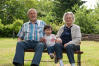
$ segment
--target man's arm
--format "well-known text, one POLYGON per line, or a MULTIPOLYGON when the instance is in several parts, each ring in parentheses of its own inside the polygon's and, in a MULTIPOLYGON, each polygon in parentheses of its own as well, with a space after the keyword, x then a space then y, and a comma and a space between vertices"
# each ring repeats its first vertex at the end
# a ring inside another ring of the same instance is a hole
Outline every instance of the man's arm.
POLYGON ((23 38, 24 40, 24 23, 17 35, 18 37, 17 41, 20 42, 18 41, 22 41, 23 38))

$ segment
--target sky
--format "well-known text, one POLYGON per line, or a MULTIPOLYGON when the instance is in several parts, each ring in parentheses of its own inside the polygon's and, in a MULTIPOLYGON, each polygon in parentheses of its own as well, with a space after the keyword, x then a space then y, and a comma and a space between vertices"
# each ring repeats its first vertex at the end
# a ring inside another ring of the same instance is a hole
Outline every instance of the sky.
POLYGON ((96 7, 97 3, 99 0, 81 0, 84 1, 88 1, 83 5, 87 6, 87 9, 94 9, 96 7))

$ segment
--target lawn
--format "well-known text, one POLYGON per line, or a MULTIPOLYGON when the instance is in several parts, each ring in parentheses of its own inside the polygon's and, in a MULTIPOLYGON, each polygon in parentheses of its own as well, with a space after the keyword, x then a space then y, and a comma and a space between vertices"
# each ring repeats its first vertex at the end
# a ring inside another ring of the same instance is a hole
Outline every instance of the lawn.
MULTIPOLYGON (((99 66, 99 42, 91 41, 82 41, 81 44, 81 50, 84 51, 84 54, 82 54, 82 60, 81 58, 82 64, 82 66, 99 66)), ((0 66, 13 66, 12 62, 15 52, 16 43, 17 39, 7 38, 0 38, 0 66)), ((55 66, 58 65, 54 63, 54 62, 42 62, 41 61, 40 66, 55 66)), ((33 58, 34 53, 25 53, 25 60, 28 59, 32 60, 31 59, 33 58)), ((51 60, 48 55, 47 53, 43 53, 42 58, 43 61, 46 60, 51 60)), ((64 62, 65 66, 70 66, 67 58, 66 54, 62 54, 65 56, 63 56, 63 60, 67 62, 64 62)), ((31 61, 26 61, 25 62, 25 66, 30 66, 31 61)), ((75 60, 76 58, 77 54, 76 56, 75 54, 75 60)), ((53 59, 52 61, 54 61, 53 59)))

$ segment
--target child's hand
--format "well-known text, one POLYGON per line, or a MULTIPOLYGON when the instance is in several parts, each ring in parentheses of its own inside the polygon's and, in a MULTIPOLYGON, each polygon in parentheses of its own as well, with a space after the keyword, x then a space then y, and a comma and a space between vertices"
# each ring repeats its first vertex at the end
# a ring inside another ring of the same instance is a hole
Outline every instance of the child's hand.
POLYGON ((40 42, 44 42, 45 44, 46 41, 44 37, 40 39, 40 42))
POLYGON ((60 38, 56 38, 56 43, 62 43, 62 40, 60 38))

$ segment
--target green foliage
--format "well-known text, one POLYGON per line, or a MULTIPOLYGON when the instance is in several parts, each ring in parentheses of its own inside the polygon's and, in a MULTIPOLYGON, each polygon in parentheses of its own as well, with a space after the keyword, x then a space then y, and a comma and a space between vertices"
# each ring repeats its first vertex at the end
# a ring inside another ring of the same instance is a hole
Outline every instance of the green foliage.
MULTIPOLYGON (((96 26, 96 32, 95 33, 99 34, 99 4, 98 4, 96 9, 94 11, 95 18, 97 19, 95 26, 96 26)), ((98 1, 98 3, 99 3, 99 2, 98 1)))
POLYGON ((58 31, 63 24, 64 26, 64 23, 60 23, 54 22, 55 23, 50 23, 50 25, 51 25, 53 29, 53 33, 56 34, 57 34, 58 31))
POLYGON ((83 2, 80 0, 53 0, 55 1, 49 0, 39 0, 41 1, 35 0, 1 0, 0 3, 0 36, 4 37, 4 36, 8 37, 12 37, 12 34, 15 33, 15 35, 16 35, 21 27, 21 24, 22 26, 23 22, 27 22, 29 20, 27 16, 27 13, 28 9, 33 8, 37 9, 38 15, 38 19, 40 19, 44 21, 48 24, 50 24, 53 28, 53 33, 55 33, 56 34, 59 29, 62 24, 63 26, 62 20, 64 12, 71 11, 75 14, 76 21, 75 23, 79 25, 81 28, 82 33, 97 33, 98 35, 99 31, 99 25, 98 27, 99 23, 99 3, 97 7, 97 8, 93 10, 89 9, 89 10, 84 7, 79 7, 85 2, 83 2))
POLYGON ((75 14, 76 20, 76 24, 78 24, 81 28, 82 33, 87 33, 88 34, 97 32, 96 31, 96 26, 95 25, 97 20, 95 15, 93 11, 89 10, 85 9, 87 8, 81 7, 83 8, 79 8, 78 11, 77 9, 75 14))
POLYGON ((3 36, 3 30, 4 26, 1 21, 1 18, 0 21, 0 36, 3 36))
POLYGON ((3 28, 2 37, 6 37, 4 36, 8 37, 12 37, 13 30, 12 29, 12 24, 7 24, 9 25, 5 25, 3 28))
POLYGON ((56 17, 52 16, 52 12, 50 12, 44 17, 39 17, 39 19, 44 20, 46 23, 47 24, 53 23, 55 19, 55 18, 56 17))
POLYGON ((1 18, 0 20, 0 31, 4 30, 3 29, 3 25, 4 26, 1 22, 1 18))
POLYGON ((5 3, 1 3, 2 5, 2 7, 0 8, 1 10, 0 11, 1 15, 0 13, 0 17, 2 20, 2 24, 6 25, 7 24, 12 24, 15 18, 20 18, 21 19, 25 17, 22 15, 26 15, 24 13, 24 7, 19 1, 13 0, 2 1, 4 0, 0 1, 5 3))
POLYGON ((23 23, 23 20, 17 19, 16 18, 13 24, 3 25, 0 21, 0 36, 3 37, 12 37, 13 35, 13 31, 16 35, 17 34, 21 27, 23 23))
POLYGON ((13 24, 13 29, 16 34, 19 30, 20 30, 23 23, 23 20, 17 19, 16 18, 13 24))
POLYGON ((73 11, 72 8, 74 5, 78 4, 79 8, 81 4, 82 6, 83 2, 80 0, 57 0, 53 1, 54 3, 52 11, 55 13, 53 13, 56 18, 54 19, 58 21, 58 22, 62 22, 62 18, 64 13, 70 10, 71 11, 73 11))

